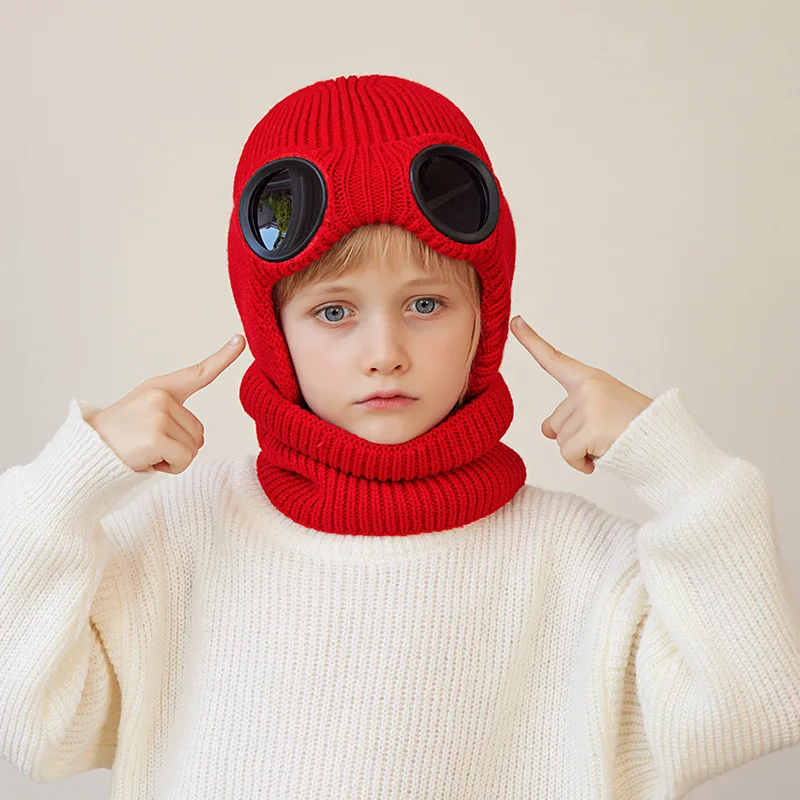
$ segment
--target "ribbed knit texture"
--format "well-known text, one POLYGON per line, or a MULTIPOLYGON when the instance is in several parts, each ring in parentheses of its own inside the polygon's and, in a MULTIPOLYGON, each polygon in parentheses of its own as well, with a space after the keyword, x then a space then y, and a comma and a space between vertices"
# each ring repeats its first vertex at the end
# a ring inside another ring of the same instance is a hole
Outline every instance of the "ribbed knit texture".
POLYGON ((513 401, 499 369, 509 332, 511 291, 516 255, 515 226, 498 177, 494 176, 500 196, 500 216, 494 231, 482 243, 456 243, 436 230, 416 205, 410 183, 410 164, 418 152, 433 144, 458 145, 480 157, 492 172, 492 163, 480 138, 464 113, 444 95, 415 81, 388 75, 365 75, 319 81, 289 94, 269 110, 249 135, 236 168, 228 240, 228 260, 232 290, 254 360, 243 376, 239 397, 246 412, 255 422, 260 447, 256 472, 263 489, 276 508, 293 520, 321 531, 355 535, 410 535, 462 526, 493 513, 509 501, 525 482, 525 465, 517 453, 499 441, 513 420, 513 401), (473 264, 481 280, 481 336, 470 374, 465 405, 453 411, 444 423, 401 445, 371 443, 316 416, 300 404, 301 395, 289 353, 274 312, 271 288, 283 277, 304 269, 347 233, 363 224, 388 222, 405 228, 435 251, 473 264), (324 174, 329 198, 323 223, 305 251, 279 264, 262 261, 247 245, 239 223, 239 200, 249 179, 266 163, 287 156, 300 156, 316 164, 324 174))
POLYGON ((254 455, 195 462, 177 477, 131 472, 84 419, 93 407, 73 399, 66 419, 35 460, 0 473, 0 754, 37 781, 50 781, 98 767, 112 768, 112 800, 623 800, 683 797, 694 785, 762 755, 800 743, 800 647, 795 606, 782 580, 768 487, 758 467, 716 449, 673 388, 655 399, 596 464, 622 477, 655 513, 644 525, 611 514, 575 494, 526 485, 498 512, 464 527, 422 536, 337 536, 301 526, 281 514, 261 491, 254 455), (153 485, 116 509, 126 493, 149 478, 153 485))

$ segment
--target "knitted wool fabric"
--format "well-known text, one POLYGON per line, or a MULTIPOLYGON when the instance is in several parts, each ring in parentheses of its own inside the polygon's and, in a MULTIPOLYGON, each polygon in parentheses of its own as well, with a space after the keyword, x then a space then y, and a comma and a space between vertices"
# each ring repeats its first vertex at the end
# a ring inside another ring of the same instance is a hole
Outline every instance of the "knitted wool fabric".
POLYGON ((513 401, 499 369, 508 332, 516 243, 512 215, 496 176, 500 199, 499 221, 489 237, 475 244, 457 243, 441 233, 426 219, 414 200, 409 178, 412 159, 421 149, 437 143, 460 146, 479 156, 494 175, 488 154, 468 118, 447 97, 419 83, 390 75, 365 75, 322 80, 295 91, 274 105, 250 132, 236 169, 228 241, 228 262, 232 290, 254 360, 241 379, 240 402, 255 422, 260 451, 256 462, 259 481, 271 503, 285 515, 304 526, 325 532, 358 535, 409 535, 460 527, 490 514, 507 503, 526 481, 525 465, 518 453, 499 441, 513 420, 513 401), (273 307, 272 287, 283 277, 303 269, 354 228, 371 223, 389 223, 404 227, 436 252, 472 263, 481 279, 481 336, 471 370, 464 404, 431 429, 409 441, 387 445, 370 442, 324 420, 303 406, 298 381, 273 307), (239 202, 248 180, 264 164, 291 155, 312 161, 324 175, 328 198, 323 223, 304 251, 282 262, 266 262, 249 249, 239 222, 239 202))

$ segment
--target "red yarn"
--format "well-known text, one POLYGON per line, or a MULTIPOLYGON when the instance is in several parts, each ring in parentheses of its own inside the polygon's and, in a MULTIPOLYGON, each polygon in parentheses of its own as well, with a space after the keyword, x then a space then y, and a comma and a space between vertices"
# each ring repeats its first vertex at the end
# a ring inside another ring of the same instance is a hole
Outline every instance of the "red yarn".
POLYGON ((499 441, 513 419, 513 401, 499 369, 507 336, 516 250, 513 220, 499 181, 500 217, 491 236, 474 245, 454 242, 436 230, 419 210, 411 192, 409 177, 412 158, 422 149, 433 144, 452 144, 471 150, 492 170, 487 152, 469 120, 448 98, 419 83, 394 76, 366 75, 323 80, 296 91, 274 105, 253 129, 244 147, 236 171, 228 239, 229 272, 233 293, 254 360, 243 377, 239 397, 246 412, 254 419, 260 450, 257 460, 258 479, 275 508, 302 525, 325 532, 361 535, 405 535, 460 527, 496 511, 512 498, 526 480, 525 466, 519 454, 499 441), (481 336, 472 366, 465 403, 433 428, 405 443, 385 445, 367 441, 316 416, 300 404, 302 398, 285 339, 279 329, 272 302, 272 288, 282 277, 304 269, 352 229, 372 222, 401 225, 437 252, 472 263, 481 279, 481 336), (324 222, 303 252, 283 262, 265 262, 248 248, 239 224, 238 204, 247 180, 265 163, 288 155, 309 159, 321 170, 329 190, 324 222))

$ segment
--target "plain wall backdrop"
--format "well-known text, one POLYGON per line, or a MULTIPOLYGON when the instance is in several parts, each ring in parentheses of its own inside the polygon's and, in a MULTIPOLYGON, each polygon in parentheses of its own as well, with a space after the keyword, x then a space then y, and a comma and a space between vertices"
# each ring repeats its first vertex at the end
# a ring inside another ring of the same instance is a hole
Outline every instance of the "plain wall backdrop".
MULTIPOLYGON (((291 91, 323 78, 368 73, 396 74, 427 84, 459 104, 481 135, 514 214, 519 245, 512 306, 556 347, 651 396, 679 385, 689 407, 720 448, 759 465, 771 484, 776 532, 796 610, 800 591, 800 507, 798 503, 800 237, 800 5, 793 2, 710 1, 570 3, 409 0, 401 5, 353 1, 292 3, 180 1, 125 3, 3 0, 0 28, 0 336, 3 368, 0 401, 0 470, 33 459, 65 419, 71 396, 108 406, 146 379, 199 361, 241 329, 227 278, 226 239, 235 164, 250 130, 272 105, 291 91)), ((643 522, 653 515, 624 483, 599 471, 589 477, 569 467, 539 425, 567 395, 510 333, 502 369, 514 397, 516 418, 505 438, 526 460, 529 483, 578 492, 607 509, 643 522)), ((254 425, 238 403, 239 380, 252 359, 248 349, 221 377, 186 403, 207 428, 200 459, 257 450, 254 425)), ((692 791, 693 799, 796 798, 800 777, 799 747, 763 756, 692 791)), ((109 795, 109 772, 97 771, 45 786, 35 783, 0 761, 0 797, 99 800, 109 795)))

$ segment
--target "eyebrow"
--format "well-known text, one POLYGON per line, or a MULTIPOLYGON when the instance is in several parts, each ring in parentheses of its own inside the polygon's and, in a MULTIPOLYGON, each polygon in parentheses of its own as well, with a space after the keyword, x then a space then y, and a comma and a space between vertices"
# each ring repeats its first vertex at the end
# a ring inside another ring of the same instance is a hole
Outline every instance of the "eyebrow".
MULTIPOLYGON (((308 289, 312 292, 343 292, 356 290, 354 286, 343 284, 318 283, 308 289)), ((440 286, 449 285, 446 280, 434 277, 420 277, 407 282, 404 286, 442 285, 440 286)))

